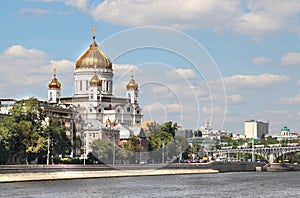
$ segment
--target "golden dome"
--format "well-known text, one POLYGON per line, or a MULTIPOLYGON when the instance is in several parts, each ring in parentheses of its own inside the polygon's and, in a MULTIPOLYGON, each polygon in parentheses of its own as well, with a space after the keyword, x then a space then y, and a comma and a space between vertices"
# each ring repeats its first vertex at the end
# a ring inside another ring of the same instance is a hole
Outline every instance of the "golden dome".
POLYGON ((90 86, 102 86, 102 80, 100 80, 96 74, 97 73, 95 73, 91 80, 89 82, 90 86))
POLYGON ((55 73, 53 79, 49 82, 48 86, 49 88, 60 89, 61 88, 61 84, 57 79, 55 73))
POLYGON ((127 90, 134 90, 138 89, 138 85, 133 78, 133 76, 131 76, 131 80, 129 82, 126 86, 127 90))
MULTIPOLYGON (((76 69, 83 68, 99 68, 112 69, 112 65, 111 61, 100 49, 94 39, 93 41, 88 49, 77 59, 76 64, 76 69)), ((95 37, 92 38, 95 39, 95 37)))
POLYGON ((111 122, 109 118, 108 118, 105 123, 107 126, 111 126, 111 122))

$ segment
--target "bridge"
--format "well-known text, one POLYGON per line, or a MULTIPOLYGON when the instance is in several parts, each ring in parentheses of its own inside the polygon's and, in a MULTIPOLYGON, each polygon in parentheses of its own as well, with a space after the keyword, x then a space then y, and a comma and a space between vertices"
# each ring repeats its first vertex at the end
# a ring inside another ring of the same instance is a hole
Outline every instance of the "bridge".
POLYGON ((224 156, 229 154, 238 153, 248 153, 252 154, 252 153, 263 157, 271 163, 275 162, 275 161, 277 158, 286 154, 297 152, 300 152, 300 147, 299 145, 295 146, 281 147, 283 146, 270 147, 266 147, 258 145, 254 145, 256 146, 254 148, 250 147, 242 147, 234 149, 224 147, 219 150, 209 151, 209 153, 213 153, 218 155, 219 156, 224 156))

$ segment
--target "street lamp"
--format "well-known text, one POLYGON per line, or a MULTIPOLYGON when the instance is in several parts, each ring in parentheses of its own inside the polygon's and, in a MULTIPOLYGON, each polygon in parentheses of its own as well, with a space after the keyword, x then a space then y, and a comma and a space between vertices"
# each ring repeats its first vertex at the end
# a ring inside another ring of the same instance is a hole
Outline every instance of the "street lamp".
POLYGON ((50 134, 48 134, 48 138, 47 151, 47 165, 49 165, 49 159, 50 155, 49 157, 50 153, 50 134))
POLYGON ((85 160, 86 156, 86 147, 87 143, 86 145, 87 135, 85 131, 84 134, 84 151, 83 162, 85 167, 86 163, 86 158, 85 160))
MULTIPOLYGON (((113 132, 113 139, 114 145, 113 158, 113 165, 115 165, 115 135, 114 130, 112 130, 113 132)), ((110 128, 110 130, 111 130, 111 129, 110 128)))
POLYGON ((166 163, 164 161, 164 146, 165 146, 163 142, 162 151, 162 164, 166 163))
POLYGON ((254 125, 252 128, 252 162, 254 162, 254 125))

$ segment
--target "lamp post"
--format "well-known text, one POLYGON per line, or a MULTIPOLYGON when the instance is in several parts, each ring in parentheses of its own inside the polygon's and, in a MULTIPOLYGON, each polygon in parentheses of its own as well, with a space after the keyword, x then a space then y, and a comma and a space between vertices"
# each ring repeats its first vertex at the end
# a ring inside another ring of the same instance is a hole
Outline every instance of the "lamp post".
POLYGON ((84 150, 83 163, 84 167, 86 164, 86 158, 85 160, 86 156, 86 147, 87 143, 86 145, 87 135, 85 131, 84 134, 84 150))
MULTIPOLYGON (((254 162, 254 127, 253 125, 252 132, 252 162, 254 162)), ((255 123, 256 123, 256 122, 255 121, 255 123)))
POLYGON ((164 164, 164 146, 165 146, 163 142, 162 151, 162 164, 164 164))
POLYGON ((50 155, 49 157, 50 153, 50 134, 48 134, 48 138, 47 151, 47 165, 49 165, 49 159, 50 155))
MULTIPOLYGON (((112 130, 113 132, 113 139, 114 145, 113 158, 113 165, 115 165, 115 135, 114 130, 112 130)), ((110 129, 111 131, 111 128, 110 129)))

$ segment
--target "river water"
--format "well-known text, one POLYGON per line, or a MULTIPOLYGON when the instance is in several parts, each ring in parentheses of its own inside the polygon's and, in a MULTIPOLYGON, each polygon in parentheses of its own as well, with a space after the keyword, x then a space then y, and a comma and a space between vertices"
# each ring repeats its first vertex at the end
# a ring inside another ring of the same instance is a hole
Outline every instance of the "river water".
POLYGON ((0 197, 36 197, 40 198, 49 197, 59 197, 63 198, 72 197, 159 197, 248 197, 281 197, 300 197, 300 170, 293 172, 237 172, 214 174, 173 175, 171 176, 150 176, 134 177, 112 178, 91 179, 71 180, 49 181, 11 183, 0 184, 0 197))

